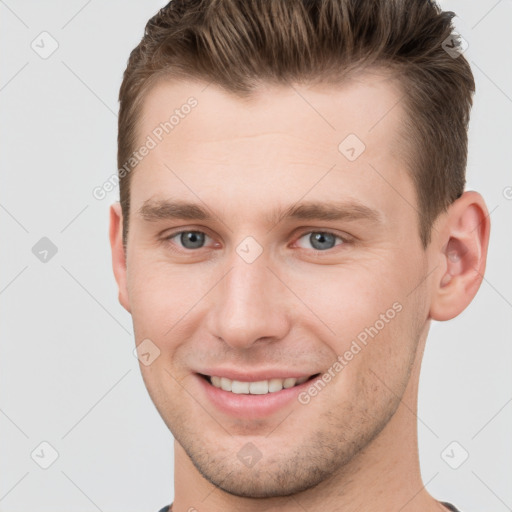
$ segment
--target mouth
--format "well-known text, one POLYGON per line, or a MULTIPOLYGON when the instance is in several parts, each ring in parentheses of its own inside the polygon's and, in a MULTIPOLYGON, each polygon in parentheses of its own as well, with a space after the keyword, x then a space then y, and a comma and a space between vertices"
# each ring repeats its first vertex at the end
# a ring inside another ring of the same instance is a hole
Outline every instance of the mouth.
POLYGON ((270 418, 275 414, 297 406, 302 408, 298 400, 299 395, 304 392, 307 387, 312 385, 311 382, 319 377, 322 373, 309 374, 276 369, 256 371, 252 370, 246 371, 231 368, 212 370, 203 369, 203 373, 195 373, 196 378, 203 395, 217 411, 229 417, 244 421, 259 420, 270 418))
POLYGON ((285 389, 293 388, 301 385, 322 375, 319 372, 313 375, 300 377, 272 378, 267 380, 249 381, 242 381, 220 376, 212 376, 199 373, 198 375, 209 384, 214 387, 233 394, 242 395, 264 395, 278 393, 285 389))

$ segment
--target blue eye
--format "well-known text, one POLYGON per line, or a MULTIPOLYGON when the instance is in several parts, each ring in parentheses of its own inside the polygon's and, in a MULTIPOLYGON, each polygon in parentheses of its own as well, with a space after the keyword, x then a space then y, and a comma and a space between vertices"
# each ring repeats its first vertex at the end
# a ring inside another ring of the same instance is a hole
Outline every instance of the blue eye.
MULTIPOLYGON (((300 247, 307 249, 311 249, 324 252, 334 248, 335 246, 344 244, 345 240, 340 236, 330 232, 324 231, 310 231, 302 235, 297 242, 300 247), (305 244, 298 242, 302 240, 306 240, 305 244)), ((177 232, 166 237, 166 240, 180 246, 184 249, 189 250, 200 249, 206 246, 207 239, 211 238, 205 233, 201 231, 191 230, 185 230, 177 232), (175 242, 176 238, 180 242, 175 242)))
POLYGON ((308 242, 310 243, 313 249, 317 250, 322 251, 334 248, 337 245, 341 245, 344 241, 341 237, 329 232, 317 231, 313 231, 303 235, 298 239, 300 240, 307 237, 308 242), (341 244, 336 244, 336 239, 340 239, 341 244))
POLYGON ((168 240, 171 240, 179 236, 179 240, 182 246, 186 249, 195 249, 202 248, 207 237, 205 233, 198 231, 182 231, 172 235, 168 237, 168 240))

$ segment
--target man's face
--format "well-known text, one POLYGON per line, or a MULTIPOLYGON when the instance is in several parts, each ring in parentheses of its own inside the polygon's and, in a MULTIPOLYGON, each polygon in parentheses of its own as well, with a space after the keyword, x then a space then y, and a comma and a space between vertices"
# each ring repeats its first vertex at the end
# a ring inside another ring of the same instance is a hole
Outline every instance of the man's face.
POLYGON ((404 116, 397 87, 381 76, 367 74, 340 87, 267 87, 245 102, 213 86, 191 82, 162 82, 147 95, 139 128, 139 146, 178 108, 192 95, 198 102, 140 162, 133 173, 127 254, 127 284, 122 300, 133 316, 136 344, 148 338, 161 353, 150 365, 140 364, 145 384, 162 418, 201 474, 217 486, 233 494, 256 497, 285 495, 309 488, 353 464, 390 422, 418 365, 417 349, 428 329, 429 294, 426 279, 428 258, 420 243, 414 187, 400 156, 396 135, 404 116), (224 377, 220 390, 205 376, 224 377), (185 212, 174 203, 196 205, 185 212))

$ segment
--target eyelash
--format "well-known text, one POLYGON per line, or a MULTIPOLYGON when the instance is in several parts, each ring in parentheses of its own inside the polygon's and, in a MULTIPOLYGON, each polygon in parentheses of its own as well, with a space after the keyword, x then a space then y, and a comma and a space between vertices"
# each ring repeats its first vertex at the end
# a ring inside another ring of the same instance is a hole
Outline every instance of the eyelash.
MULTIPOLYGON (((329 249, 324 250, 310 249, 305 249, 312 251, 316 254, 329 253, 337 247, 342 246, 352 241, 354 241, 348 237, 349 236, 345 237, 328 230, 311 230, 300 233, 296 240, 297 241, 307 235, 314 233, 318 233, 330 235, 334 236, 337 239, 342 241, 342 244, 337 244, 333 247, 329 249)), ((195 229, 188 229, 184 230, 178 231, 165 236, 163 240, 173 246, 176 245, 172 243, 172 239, 184 233, 191 232, 201 233, 205 235, 210 238, 213 238, 203 231, 195 229)), ((196 249, 189 249, 180 247, 177 249, 172 249, 182 253, 182 251, 189 252, 196 252, 205 247, 203 247, 196 249)))

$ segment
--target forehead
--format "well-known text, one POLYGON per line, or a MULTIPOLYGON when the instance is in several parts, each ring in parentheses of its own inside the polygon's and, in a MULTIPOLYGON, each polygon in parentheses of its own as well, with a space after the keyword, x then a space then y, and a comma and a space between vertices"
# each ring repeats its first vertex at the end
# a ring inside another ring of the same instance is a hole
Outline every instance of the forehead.
POLYGON ((245 97, 235 95, 215 84, 200 81, 159 79, 144 96, 137 132, 139 141, 163 124, 170 123, 163 135, 169 135, 172 130, 172 137, 165 137, 181 144, 189 142, 193 145, 196 139, 218 138, 220 128, 225 136, 255 135, 280 131, 296 137, 311 137, 313 131, 325 137, 325 144, 336 143, 343 134, 355 133, 366 145, 366 150, 382 142, 390 143, 396 140, 404 114, 402 102, 404 95, 397 79, 386 70, 378 69, 350 75, 338 84, 306 84, 273 85, 263 82, 245 97), (190 118, 196 118, 195 131, 183 133, 184 137, 180 137, 179 124, 183 128, 190 113, 190 118), (189 107, 193 103, 197 105, 189 107))
POLYGON ((138 147, 150 140, 153 147, 137 166, 132 177, 132 203, 135 207, 150 198, 163 198, 173 190, 192 199, 200 192, 211 197, 240 198, 239 206, 253 199, 281 202, 285 191, 289 202, 305 194, 313 195, 312 199, 363 196, 373 193, 376 206, 394 206, 398 195, 408 196, 412 202, 412 182, 405 171, 400 132, 403 121, 403 95, 396 81, 386 74, 376 72, 360 74, 338 85, 293 85, 281 86, 262 84, 247 98, 240 98, 215 85, 197 81, 160 81, 145 96, 138 125, 138 147))

